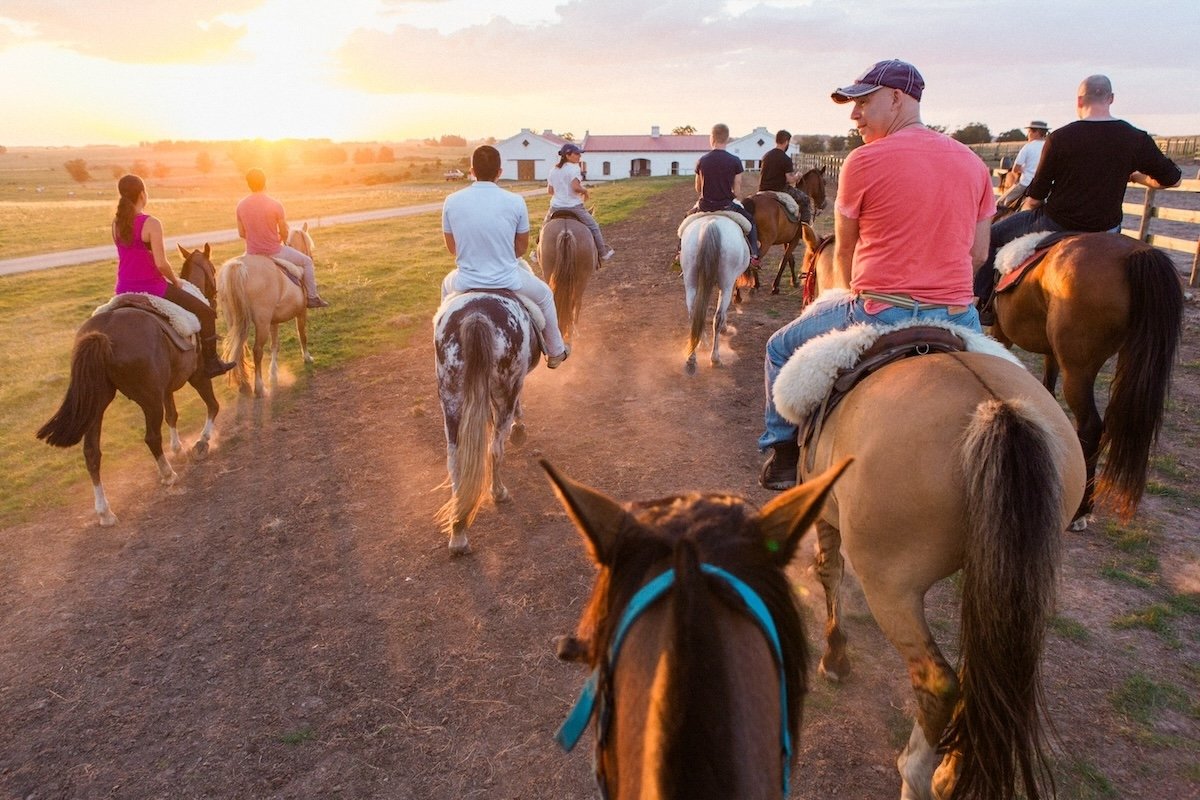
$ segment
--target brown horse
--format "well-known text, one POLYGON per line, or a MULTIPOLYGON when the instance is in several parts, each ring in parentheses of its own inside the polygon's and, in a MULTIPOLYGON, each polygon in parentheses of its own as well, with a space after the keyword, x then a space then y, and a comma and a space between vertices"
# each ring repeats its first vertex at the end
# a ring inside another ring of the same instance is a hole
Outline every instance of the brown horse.
MULTIPOLYGON (((270 380, 273 387, 278 383, 279 324, 295 319, 301 351, 306 365, 314 362, 307 345, 307 297, 303 288, 292 281, 268 256, 242 255, 222 263, 218 277, 222 307, 227 320, 228 336, 225 343, 224 358, 237 364, 229 373, 230 384, 237 386, 244 395, 250 393, 246 351, 252 325, 254 330, 253 348, 254 396, 262 397, 264 393, 262 362, 268 330, 271 344, 270 380)), ((312 241, 305 224, 302 229, 292 229, 288 244, 312 257, 312 241)))
POLYGON ((820 287, 831 288, 847 288, 841 280, 834 276, 835 235, 830 234, 818 240, 812 227, 804 224, 802 234, 806 249, 802 268, 803 286, 801 310, 815 300, 820 287))
MULTIPOLYGON (((771 294, 778 294, 780 282, 784 269, 790 267, 792 286, 797 286, 797 278, 794 251, 802 235, 802 223, 790 221, 781 203, 770 193, 760 193, 742 202, 748 206, 754 215, 760 245, 761 259, 765 261, 768 251, 776 244, 785 245, 784 253, 772 286, 771 294)), ((826 207, 825 167, 809 169, 798 180, 796 186, 807 194, 812 201, 814 218, 826 207)), ((759 286, 756 273, 754 289, 759 286)))
POLYGON ((1160 427, 1182 324, 1183 294, 1179 276, 1169 257, 1159 250, 1120 234, 1092 233, 1067 238, 1051 247, 1045 259, 1031 270, 1015 288, 995 296, 996 323, 991 332, 999 340, 1045 356, 1043 385, 1053 393, 1061 369, 1064 399, 1075 417, 1078 436, 1087 464, 1087 490, 1078 514, 1082 528, 1097 496, 1126 519, 1133 514, 1144 491, 1148 459, 1160 427), (1112 355, 1118 356, 1107 409, 1102 418, 1096 407, 1094 385, 1101 368, 1112 355), (1097 479, 1097 464, 1101 453, 1108 455, 1097 479))
MULTIPOLYGON (((163 486, 174 485, 178 476, 163 452, 161 428, 164 416, 169 427, 172 452, 179 453, 182 449, 177 430, 178 415, 173 395, 186 382, 191 384, 206 404, 207 418, 203 431, 190 452, 195 458, 205 457, 219 406, 210 379, 201 365, 199 345, 187 350, 180 350, 150 312, 124 306, 89 318, 78 330, 72 355, 70 384, 59 410, 37 431, 37 437, 56 447, 71 447, 82 439, 85 463, 93 484, 95 509, 100 526, 113 526, 118 520, 110 508, 100 477, 101 452, 100 437, 104 412, 119 391, 141 406, 145 420, 145 442, 157 464, 160 480, 163 486)), ((180 247, 184 262, 179 275, 199 288, 211 305, 215 303, 216 283, 208 244, 203 249, 190 252, 180 247)))
POLYGON ((599 573, 577 635, 560 641, 559 657, 587 662, 594 669, 592 681, 559 735, 559 741, 570 750, 596 713, 596 776, 608 800, 647 798, 781 798, 787 794, 806 686, 806 636, 786 571, 800 541, 847 462, 778 497, 758 512, 739 496, 694 493, 622 506, 599 491, 571 481, 543 462, 560 500, 579 530, 599 573))
POLYGON ((591 232, 583 223, 573 218, 560 217, 549 220, 542 229, 539 239, 537 254, 545 278, 553 292, 558 321, 564 341, 571 342, 579 320, 584 292, 597 263, 597 253, 591 232))
POLYGON ((827 417, 816 442, 802 454, 801 478, 807 480, 852 454, 857 460, 831 493, 818 520, 817 573, 826 593, 826 644, 819 671, 836 682, 849 673, 840 602, 844 552, 858 575, 871 612, 907 667, 918 709, 911 737, 897 764, 903 781, 901 799, 1014 800, 1019 782, 1026 798, 1039 799, 1048 774, 1041 736, 1043 720, 1040 667, 1044 633, 1053 613, 1061 535, 1082 499, 1086 468, 1069 421, 1052 396, 1021 365, 993 354, 969 352, 926 355, 894 362, 877 370, 848 394, 827 417), (958 673, 939 651, 925 617, 924 596, 933 584, 962 570, 958 673))

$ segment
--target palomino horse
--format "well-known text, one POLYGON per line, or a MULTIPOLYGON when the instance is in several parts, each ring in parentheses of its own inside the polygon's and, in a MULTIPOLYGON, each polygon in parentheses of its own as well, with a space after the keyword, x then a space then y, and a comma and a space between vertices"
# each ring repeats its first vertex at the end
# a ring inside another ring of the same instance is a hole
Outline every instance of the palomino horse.
POLYGON ((816 299, 819 287, 834 287, 840 282, 834 277, 834 257, 835 236, 830 234, 818 240, 812 227, 804 224, 802 234, 806 247, 802 270, 803 282, 801 310, 816 299))
POLYGON ((681 240, 681 262, 690 327, 685 366, 688 375, 696 373, 696 350, 702 337, 706 315, 714 289, 719 291, 717 307, 712 323, 712 347, 710 362, 712 366, 720 366, 719 336, 727 330, 727 312, 731 301, 740 287, 750 287, 752 280, 749 264, 749 249, 740 226, 730 218, 719 213, 694 215, 686 221, 681 240))
POLYGON ((1183 296, 1179 276, 1169 257, 1159 250, 1120 234, 1090 233, 1068 238, 1050 247, 1047 256, 1012 289, 995 296, 996 324, 991 331, 999 340, 1045 356, 1043 385, 1053 393, 1061 368, 1064 399, 1075 417, 1078 436, 1087 464, 1087 490, 1078 514, 1082 528, 1097 496, 1126 519, 1134 513, 1145 486, 1148 458, 1160 427, 1182 324, 1183 296), (1093 386, 1101 368, 1112 355, 1118 356, 1108 404, 1103 419, 1097 410, 1093 386), (1097 479, 1098 457, 1106 452, 1106 459, 1097 479))
POLYGON ((553 292, 560 330, 565 341, 571 342, 579 319, 584 292, 597 263, 597 254, 593 237, 589 229, 575 218, 563 216, 550 219, 541 230, 538 246, 538 260, 546 280, 553 292))
MULTIPOLYGON (((223 310, 227 319, 228 335, 225 345, 225 359, 236 363, 228 378, 243 393, 249 393, 246 350, 252 325, 254 330, 253 349, 254 395, 261 398, 264 393, 262 361, 268 330, 271 344, 270 379, 273 387, 278 381, 279 324, 295 319, 300 346, 305 363, 310 364, 314 362, 307 346, 307 298, 304 288, 295 284, 271 258, 264 256, 242 255, 226 261, 220 268, 218 279, 223 310)), ((289 245, 311 256, 312 242, 306 223, 302 229, 293 229, 289 238, 289 245)))
POLYGON ((526 439, 520 397, 526 375, 537 363, 542 351, 529 311, 515 293, 472 291, 448 298, 434 319, 438 389, 444 417, 449 478, 452 496, 438 512, 437 520, 449 537, 449 549, 454 555, 470 552, 466 531, 475 518, 489 486, 493 500, 500 504, 511 499, 500 477, 506 436, 517 446, 526 439))
POLYGON ((623 505, 596 490, 571 481, 543 462, 562 504, 579 530, 599 573, 576 635, 559 640, 559 657, 588 663, 594 671, 580 701, 558 734, 559 741, 570 750, 595 714, 597 781, 608 800, 647 798, 779 798, 786 797, 806 690, 807 655, 802 621, 785 569, 846 461, 823 475, 772 500, 759 512, 738 496, 695 493, 623 505))
MULTIPOLYGON (((819 666, 822 674, 837 682, 849 673, 840 601, 844 551, 860 578, 869 607, 887 638, 905 659, 916 699, 917 715, 909 742, 899 759, 903 800, 1013 800, 1019 779, 1028 800, 1038 799, 1047 773, 1041 735, 1043 715, 1039 666, 1045 629, 1052 615, 1061 533, 1071 521, 1083 495, 1086 467, 1068 419, 1051 395, 1016 361, 980 352, 929 354, 888 364, 867 377, 830 412, 815 440, 802 453, 800 476, 805 480, 852 454, 857 462, 832 492, 818 520, 817 573, 826 593, 826 647, 819 666), (956 674, 937 647, 924 615, 924 598, 931 585, 961 570, 960 663, 956 674)), ((789 368, 805 364, 789 361, 776 383, 774 398, 785 416, 796 417, 787 410, 789 368)))
MULTIPOLYGON (((82 439, 85 463, 93 484, 95 509, 100 526, 113 526, 118 520, 109 505, 100 477, 101 452, 100 439, 104 412, 119 391, 141 406, 145 421, 145 442, 157 464, 161 485, 172 486, 178 477, 163 451, 161 429, 164 415, 169 428, 172 451, 178 454, 183 449, 177 430, 178 414, 173 395, 186 381, 198 392, 207 409, 207 421, 190 454, 199 459, 205 457, 219 406, 210 379, 201 367, 200 345, 181 351, 151 312, 123 306, 91 317, 78 330, 72 355, 70 384, 59 410, 37 431, 37 437, 56 447, 71 447, 82 439)), ((211 305, 215 303, 216 283, 208 244, 202 250, 179 249, 184 258, 180 276, 197 287, 211 305)))
MULTIPOLYGON (((780 282, 785 268, 790 268, 792 287, 798 285, 794 251, 802 237, 802 222, 791 222, 778 199, 759 193, 743 202, 754 214, 761 250, 761 257, 764 262, 771 247, 779 243, 786 246, 770 293, 778 295, 780 282)), ((825 167, 809 169, 798 180, 796 186, 807 194, 812 201, 814 218, 826 207, 825 167)), ((759 288, 756 272, 754 288, 759 288)))

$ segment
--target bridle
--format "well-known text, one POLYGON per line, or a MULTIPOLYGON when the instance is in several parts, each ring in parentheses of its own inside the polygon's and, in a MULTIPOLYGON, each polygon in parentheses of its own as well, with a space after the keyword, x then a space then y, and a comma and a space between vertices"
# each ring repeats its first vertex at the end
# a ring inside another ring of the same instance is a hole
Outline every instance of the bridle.
MULTIPOLYGON (((651 606, 671 589, 675 581, 675 569, 667 569, 642 587, 633 597, 623 612, 609 647, 605 663, 594 670, 585 684, 581 693, 555 737, 564 750, 569 752, 575 747, 593 716, 597 718, 596 747, 598 756, 605 745, 613 706, 611 678, 602 689, 601 666, 606 666, 607 676, 613 675, 624 638, 635 621, 651 606)), ((744 581, 722 568, 706 563, 700 563, 701 571, 722 580, 730 586, 744 603, 746 611, 759 626, 771 647, 780 677, 780 697, 781 719, 780 730, 783 796, 788 794, 791 760, 793 749, 789 727, 786 677, 780 640, 775 622, 762 598, 744 581)), ((597 782, 603 797, 608 797, 602 768, 602 758, 596 757, 595 764, 597 782)))

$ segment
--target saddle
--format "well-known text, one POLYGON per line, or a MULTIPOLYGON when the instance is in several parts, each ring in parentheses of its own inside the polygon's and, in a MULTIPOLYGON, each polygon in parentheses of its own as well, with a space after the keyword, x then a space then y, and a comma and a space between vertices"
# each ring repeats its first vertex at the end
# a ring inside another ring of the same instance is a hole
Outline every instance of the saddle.
MULTIPOLYGON (((158 296, 144 293, 122 293, 115 296, 106 303, 96 308, 91 316, 95 316, 122 308, 131 308, 148 313, 164 332, 175 347, 182 351, 195 349, 200 326, 198 318, 193 313, 178 305, 158 296)), ((185 280, 182 284, 190 293, 199 295, 199 290, 185 280)))
POLYGON ((1070 231, 1048 233, 1038 232, 1019 237, 1006 245, 998 251, 995 264, 998 275, 992 296, 1012 289, 1019 285, 1027 273, 1039 264, 1053 245, 1078 234, 1070 231))
POLYGON ((570 208, 558 208, 552 209, 547 221, 558 219, 568 219, 577 221, 586 224, 582 218, 578 215, 574 209, 570 208))
POLYGON ((781 204, 789 221, 794 224, 800 222, 800 211, 799 204, 793 196, 785 192, 770 190, 758 192, 754 197, 755 201, 756 199, 770 197, 781 204))
POLYGON ((750 234, 751 223, 745 216, 738 212, 725 210, 711 212, 694 212, 685 217, 678 229, 677 233, 679 238, 682 239, 686 228, 698 219, 709 218, 716 216, 722 216, 732 220, 738 224, 744 235, 750 234))

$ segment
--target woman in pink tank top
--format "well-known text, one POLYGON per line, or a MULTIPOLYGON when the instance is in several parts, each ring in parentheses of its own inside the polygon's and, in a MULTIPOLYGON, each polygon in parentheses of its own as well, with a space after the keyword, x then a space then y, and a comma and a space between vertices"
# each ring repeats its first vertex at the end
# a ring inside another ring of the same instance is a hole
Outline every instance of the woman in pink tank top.
POLYGON ((203 362, 200 366, 212 378, 230 370, 235 364, 219 360, 216 353, 215 311, 202 299, 184 290, 165 255, 162 225, 156 218, 142 213, 148 198, 144 183, 140 177, 128 173, 117 182, 120 197, 112 225, 112 236, 118 255, 117 277, 114 293, 145 293, 163 298, 184 308, 197 316, 200 326, 203 362))

